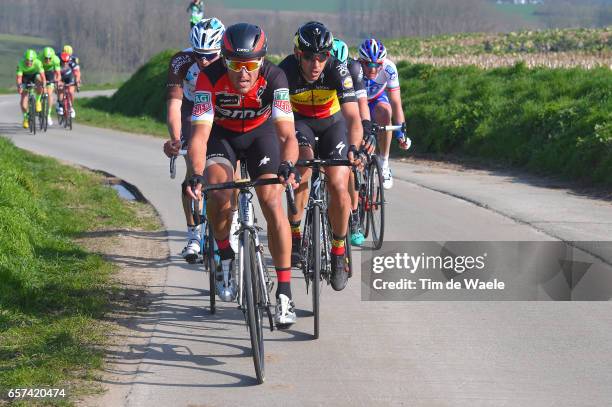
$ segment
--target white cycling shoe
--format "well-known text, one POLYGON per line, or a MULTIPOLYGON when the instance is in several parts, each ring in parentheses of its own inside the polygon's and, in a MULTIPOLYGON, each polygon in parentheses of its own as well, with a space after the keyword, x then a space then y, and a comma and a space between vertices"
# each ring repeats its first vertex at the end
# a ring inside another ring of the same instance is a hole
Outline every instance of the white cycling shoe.
POLYGON ((297 318, 295 311, 295 306, 293 301, 284 294, 280 294, 277 300, 274 318, 275 324, 279 329, 285 329, 289 327, 295 323, 297 318))
POLYGON ((234 301, 237 296, 237 285, 232 272, 234 261, 232 258, 227 260, 221 260, 221 265, 217 267, 216 278, 216 291, 221 301, 230 302, 234 301))
POLYGON ((200 241, 197 239, 190 238, 186 247, 182 251, 181 255, 188 263, 193 264, 197 262, 199 256, 200 250, 200 241))
POLYGON ((383 183, 383 188, 386 190, 391 189, 393 186, 393 178, 392 173, 389 167, 383 167, 382 169, 383 183))
POLYGON ((70 114, 70 115, 73 120, 76 116, 76 113, 74 109, 72 108, 71 107, 70 114))

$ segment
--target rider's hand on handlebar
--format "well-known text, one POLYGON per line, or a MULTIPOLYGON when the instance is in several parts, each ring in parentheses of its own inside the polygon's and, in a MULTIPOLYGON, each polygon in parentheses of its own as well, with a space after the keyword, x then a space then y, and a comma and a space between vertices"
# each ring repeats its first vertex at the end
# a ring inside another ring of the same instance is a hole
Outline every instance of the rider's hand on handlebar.
POLYGON ((185 191, 190 198, 197 201, 201 200, 202 196, 202 188, 204 180, 204 177, 200 175, 195 175, 191 177, 191 179, 186 187, 185 191))
POLYGON ((301 176, 299 172, 293 163, 289 161, 284 161, 279 165, 278 172, 278 176, 279 180, 284 186, 291 185, 293 189, 297 189, 301 180, 301 176))
POLYGON ((354 167, 355 166, 361 168, 363 167, 362 156, 362 152, 354 145, 350 145, 347 156, 348 159, 354 167))
POLYGON ((181 146, 181 140, 169 140, 164 143, 163 148, 164 153, 169 157, 177 156, 179 153, 181 146))
POLYGON ((363 135, 362 148, 367 154, 374 154, 376 140, 372 124, 372 122, 368 120, 362 120, 363 131, 363 135))

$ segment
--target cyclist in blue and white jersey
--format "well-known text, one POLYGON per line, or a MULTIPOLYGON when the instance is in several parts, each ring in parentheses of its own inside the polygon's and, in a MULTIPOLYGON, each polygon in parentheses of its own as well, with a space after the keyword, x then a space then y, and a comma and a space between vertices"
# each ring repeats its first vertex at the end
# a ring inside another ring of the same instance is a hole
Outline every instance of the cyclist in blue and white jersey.
MULTIPOLYGON (((387 52, 382 42, 375 39, 366 39, 359 48, 359 59, 364 71, 365 83, 371 116, 377 124, 385 126, 391 124, 392 118, 394 124, 402 125, 403 129, 393 133, 398 140, 400 148, 405 150, 409 148, 410 141, 405 134, 405 119, 401 101, 399 77, 395 64, 387 58, 387 52)), ((389 164, 389 153, 392 136, 391 132, 385 132, 379 140, 380 155, 383 162, 382 174, 384 179, 383 186, 386 190, 393 186, 393 179, 389 164)))

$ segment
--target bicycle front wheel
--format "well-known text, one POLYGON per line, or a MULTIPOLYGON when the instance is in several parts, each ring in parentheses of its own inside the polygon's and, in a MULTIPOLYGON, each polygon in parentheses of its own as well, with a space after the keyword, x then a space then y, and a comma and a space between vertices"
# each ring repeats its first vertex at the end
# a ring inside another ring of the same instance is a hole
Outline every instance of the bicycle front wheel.
POLYGON ((47 132, 48 122, 48 97, 43 95, 42 100, 42 109, 40 119, 40 128, 43 132, 47 132))
POLYGON ((368 218, 368 228, 372 234, 373 248, 379 250, 383 244, 385 223, 385 203, 382 171, 380 163, 377 157, 370 162, 367 193, 367 200, 369 205, 368 218))
POLYGON ((209 289, 210 311, 211 315, 216 313, 216 274, 217 264, 215 260, 215 246, 213 236, 212 224, 209 222, 207 222, 207 234, 205 238, 206 254, 206 260, 208 264, 209 280, 209 289))
POLYGON ((28 105, 29 112, 28 117, 29 125, 29 129, 31 133, 35 135, 36 133, 36 111, 35 106, 36 100, 35 96, 30 96, 29 99, 29 107, 28 105))
POLYGON ((249 230, 245 230, 242 235, 243 257, 243 272, 242 274, 246 311, 252 349, 252 355, 258 384, 263 384, 265 379, 264 366, 264 346, 263 333, 262 292, 260 284, 258 265, 255 245, 254 240, 249 230))
POLYGON ((314 205, 312 212, 311 232, 311 240, 312 248, 311 252, 312 258, 310 264, 312 268, 312 299, 314 322, 314 339, 318 339, 320 331, 320 299, 321 277, 321 238, 320 228, 323 220, 321 217, 320 207, 318 205, 314 205))

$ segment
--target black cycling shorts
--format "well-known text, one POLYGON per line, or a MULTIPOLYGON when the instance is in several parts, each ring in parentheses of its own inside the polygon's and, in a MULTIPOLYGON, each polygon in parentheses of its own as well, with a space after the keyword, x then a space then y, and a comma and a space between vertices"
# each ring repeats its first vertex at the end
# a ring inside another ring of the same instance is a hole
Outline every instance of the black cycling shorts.
POLYGON ((45 72, 45 75, 47 83, 48 86, 55 83, 54 78, 55 80, 55 71, 47 71, 49 72, 45 72))
POLYGON ((24 74, 22 77, 22 84, 25 85, 32 83, 33 84, 35 83, 39 74, 27 74, 29 75, 24 74))
POLYGON ((71 75, 63 76, 61 78, 62 81, 65 85, 70 86, 75 84, 76 82, 75 77, 72 73, 71 75))
POLYGON ((340 112, 329 117, 316 119, 295 114, 295 121, 296 135, 299 146, 310 146, 314 151, 315 141, 315 136, 318 137, 318 158, 323 159, 347 159, 349 145, 346 133, 347 132, 346 125, 344 118, 340 112))
POLYGON ((277 174, 280 163, 280 146, 273 121, 269 119, 261 125, 248 133, 235 133, 214 123, 207 146, 207 157, 206 167, 215 164, 230 164, 235 171, 237 161, 242 154, 246 157, 248 171, 251 178, 256 179, 265 174, 277 174))

